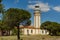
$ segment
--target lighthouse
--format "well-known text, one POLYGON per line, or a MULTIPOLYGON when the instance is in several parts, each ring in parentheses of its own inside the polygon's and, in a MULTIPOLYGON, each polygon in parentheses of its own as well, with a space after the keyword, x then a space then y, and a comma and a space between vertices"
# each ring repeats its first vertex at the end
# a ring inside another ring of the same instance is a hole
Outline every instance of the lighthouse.
POLYGON ((41 23, 41 18, 40 20, 41 14, 40 8, 39 4, 36 4, 33 9, 34 11, 33 15, 34 13, 34 25, 33 26, 29 26, 23 27, 25 26, 19 28, 22 29, 24 35, 38 35, 39 34, 44 35, 48 35, 49 33, 50 32, 44 29, 40 29, 41 23))
POLYGON ((34 27, 36 28, 40 28, 41 23, 40 20, 40 8, 39 4, 36 4, 34 7, 34 27))

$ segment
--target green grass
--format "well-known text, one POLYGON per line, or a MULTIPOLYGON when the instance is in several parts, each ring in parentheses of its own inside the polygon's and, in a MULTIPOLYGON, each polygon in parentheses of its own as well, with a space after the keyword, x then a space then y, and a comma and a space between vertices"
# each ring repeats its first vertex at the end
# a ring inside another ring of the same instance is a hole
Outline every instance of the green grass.
MULTIPOLYGON (((43 35, 45 36, 39 35, 32 35, 34 36, 29 35, 29 36, 24 35, 19 37, 21 38, 19 39, 28 40, 60 40, 60 36, 49 36, 43 35)), ((0 36, 0 40, 17 40, 17 36, 0 36)))
POLYGON ((17 37, 15 36, 0 36, 0 40, 17 40, 17 37))
POLYGON ((33 36, 21 36, 21 39, 26 40, 60 40, 60 36, 55 36, 43 35, 37 35, 33 36))

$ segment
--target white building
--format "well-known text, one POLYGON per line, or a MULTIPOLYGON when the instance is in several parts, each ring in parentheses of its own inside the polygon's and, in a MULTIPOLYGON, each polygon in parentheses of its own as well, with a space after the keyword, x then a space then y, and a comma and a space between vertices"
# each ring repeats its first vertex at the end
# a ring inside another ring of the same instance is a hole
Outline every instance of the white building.
POLYGON ((46 30, 44 30, 40 29, 41 22, 40 21, 40 13, 41 15, 40 10, 40 6, 37 4, 36 3, 34 10, 34 26, 21 27, 19 28, 21 29, 23 34, 26 35, 40 35, 38 34, 44 35, 48 35, 50 33, 46 30))
POLYGON ((48 31, 43 29, 42 31, 40 28, 35 28, 32 26, 28 26, 26 27, 22 27, 21 26, 22 34, 27 35, 40 35, 38 34, 43 35, 48 35, 50 33, 48 31))

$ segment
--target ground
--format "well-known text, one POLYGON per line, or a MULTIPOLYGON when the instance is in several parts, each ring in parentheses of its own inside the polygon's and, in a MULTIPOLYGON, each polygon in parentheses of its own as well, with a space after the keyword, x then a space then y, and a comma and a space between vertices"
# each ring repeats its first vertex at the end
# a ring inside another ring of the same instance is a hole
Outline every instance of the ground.
MULTIPOLYGON (((36 35, 30 36, 31 35, 27 36, 20 36, 20 40, 60 40, 60 36, 49 36, 43 35, 45 36, 40 35, 36 35)), ((17 40, 17 36, 0 36, 0 40, 17 40)))
POLYGON ((0 40, 17 40, 17 37, 15 36, 0 36, 0 40))
POLYGON ((21 39, 26 40, 60 40, 60 36, 53 36, 43 35, 45 36, 40 35, 37 35, 33 36, 21 36, 21 39))

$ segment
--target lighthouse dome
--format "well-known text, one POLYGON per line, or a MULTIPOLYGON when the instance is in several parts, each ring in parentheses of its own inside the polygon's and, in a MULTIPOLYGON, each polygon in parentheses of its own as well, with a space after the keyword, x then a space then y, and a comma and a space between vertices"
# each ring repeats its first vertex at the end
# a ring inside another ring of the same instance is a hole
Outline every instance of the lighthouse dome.
POLYGON ((34 10, 40 10, 40 8, 39 4, 36 4, 34 10))

